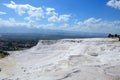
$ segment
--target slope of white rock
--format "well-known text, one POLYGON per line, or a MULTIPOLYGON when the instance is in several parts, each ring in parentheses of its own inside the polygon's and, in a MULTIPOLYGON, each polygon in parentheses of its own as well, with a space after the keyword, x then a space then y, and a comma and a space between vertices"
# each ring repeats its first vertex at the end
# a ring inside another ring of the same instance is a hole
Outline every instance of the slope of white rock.
POLYGON ((0 66, 1 70, 0 75, 0 80, 120 80, 120 43, 117 39, 99 38, 94 38, 92 39, 72 39, 52 40, 40 40, 38 44, 32 48, 27 50, 10 52, 11 55, 10 56, 0 60, 0 66))

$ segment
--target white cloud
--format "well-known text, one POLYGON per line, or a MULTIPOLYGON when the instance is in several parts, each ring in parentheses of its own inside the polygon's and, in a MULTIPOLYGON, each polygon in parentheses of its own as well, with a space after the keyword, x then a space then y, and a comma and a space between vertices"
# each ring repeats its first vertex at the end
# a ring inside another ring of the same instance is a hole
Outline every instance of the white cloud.
POLYGON ((55 24, 51 23, 47 24, 40 24, 36 26, 37 28, 48 29, 54 29, 55 28, 55 24))
POLYGON ((10 18, 7 20, 1 19, 0 17, 0 27, 12 27, 10 28, 15 27, 21 27, 34 28, 48 29, 54 29, 54 25, 55 26, 53 23, 43 24, 39 24, 26 22, 17 22, 14 18, 10 18))
POLYGON ((48 12, 53 11, 55 11, 55 8, 46 8, 46 9, 48 12))
POLYGON ((14 18, 10 18, 7 20, 1 19, 0 17, 0 27, 22 27, 20 26, 25 27, 30 27, 32 26, 28 23, 24 22, 16 22, 14 18))
POLYGON ((9 8, 13 9, 20 15, 24 14, 26 10, 28 10, 31 6, 27 4, 23 5, 21 4, 19 5, 12 1, 11 2, 10 4, 2 4, 9 8))
POLYGON ((86 20, 85 19, 84 23, 90 25, 88 24, 92 24, 97 23, 101 21, 101 19, 90 18, 86 20))
POLYGON ((51 8, 47 7, 49 8, 35 7, 28 4, 17 4, 13 1, 12 1, 8 4, 2 4, 5 6, 11 9, 15 10, 15 12, 22 16, 23 14, 27 14, 29 16, 24 17, 25 20, 31 23, 32 22, 36 21, 37 20, 46 19, 50 22, 67 22, 69 20, 70 16, 70 15, 65 14, 59 15, 57 12, 56 13, 54 8, 51 8))
POLYGON ((75 22, 73 26, 75 27, 71 27, 70 30, 74 30, 88 32, 100 32, 103 33, 101 32, 106 33, 113 33, 111 32, 116 33, 120 33, 119 29, 120 31, 120 21, 105 21, 101 19, 100 19, 91 18, 87 19, 83 21, 79 21, 75 22))
POLYGON ((56 12, 55 13, 55 9, 53 8, 46 8, 46 14, 49 16, 48 19, 49 22, 67 22, 69 19, 71 15, 66 14, 60 15, 56 12))
MULTIPOLYGON (((19 16, 25 19, 21 22, 16 21, 14 18, 9 18, 8 20, 0 19, 0 27, 4 26, 7 27, 17 27, 15 26, 22 27, 20 26, 25 27, 33 27, 37 28, 52 29, 69 30, 79 31, 88 32, 109 32, 120 33, 120 21, 105 21, 99 18, 100 19, 93 18, 89 18, 83 21, 76 21, 70 20, 71 16, 72 15, 66 14, 60 14, 57 12, 56 12, 55 8, 51 8, 35 7, 28 4, 16 4, 16 3, 12 1, 8 4, 3 4, 7 7, 14 10, 18 15, 21 15, 19 16), (68 21, 73 21, 73 23, 72 23, 68 21)), ((112 7, 114 3, 114 6, 118 6, 114 8, 120 8, 118 7, 120 2, 120 1, 116 0, 111 0, 106 4, 112 7)), ((2 12, 1 14, 3 14, 2 12)))
POLYGON ((34 23, 24 22, 17 22, 14 18, 10 18, 7 20, 1 19, 0 17, 0 27, 22 27, 35 28, 50 29, 64 30, 75 31, 91 32, 111 33, 120 33, 120 21, 105 21, 101 19, 90 18, 83 21, 76 21, 75 23, 71 24, 64 23, 64 24, 57 25, 53 23, 41 24, 34 23))
POLYGON ((69 20, 70 16, 71 15, 62 15, 58 16, 54 15, 48 18, 49 23, 50 22, 67 22, 69 20))
POLYGON ((71 25, 66 23, 61 25, 58 27, 58 29, 63 30, 69 30, 70 26, 71 25))
POLYGON ((0 15, 3 15, 7 13, 5 12, 1 12, 0 10, 0 15))
POLYGON ((48 19, 49 22, 67 22, 69 19, 71 15, 66 14, 60 15, 56 12, 55 13, 55 9, 53 8, 46 8, 46 14, 49 16, 48 19))
POLYGON ((107 5, 117 9, 120 9, 120 0, 111 0, 107 2, 107 5))
POLYGON ((54 8, 46 8, 46 14, 50 16, 53 15, 51 16, 55 15, 54 16, 59 14, 57 13, 56 13, 54 8))
POLYGON ((1 26, 9 26, 7 27, 11 26, 10 27, 17 26, 21 27, 20 26, 30 27, 43 28, 49 29, 50 28, 52 28, 60 25, 56 25, 56 23, 60 23, 62 25, 63 22, 65 24, 68 20, 69 22, 70 15, 66 14, 63 14, 59 15, 55 10, 55 8, 51 8, 49 7, 45 8, 41 7, 35 7, 28 4, 18 4, 13 1, 11 1, 11 2, 7 4, 2 4, 5 6, 9 8, 14 10, 17 14, 24 18, 24 21, 20 22, 15 21, 13 18, 7 20, 3 20, 1 19, 0 27, 1 26), (45 21, 45 22, 43 25, 41 21, 45 21))
POLYGON ((16 3, 12 1, 8 4, 2 4, 5 6, 14 10, 16 10, 14 11, 20 15, 27 14, 29 15, 24 19, 29 21, 31 22, 32 19, 38 20, 44 17, 44 12, 42 8, 43 7, 35 7, 28 4, 16 4, 16 3))

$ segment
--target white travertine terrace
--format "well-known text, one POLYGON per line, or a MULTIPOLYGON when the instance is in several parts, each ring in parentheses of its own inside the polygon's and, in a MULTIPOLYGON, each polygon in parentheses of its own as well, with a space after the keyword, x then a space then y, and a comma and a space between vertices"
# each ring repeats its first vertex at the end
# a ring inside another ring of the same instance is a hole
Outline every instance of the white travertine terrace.
POLYGON ((30 49, 19 51, 10 52, 11 55, 10 56, 0 60, 0 66, 1 70, 0 75, 0 80, 120 80, 120 43, 117 39, 99 38, 93 38, 89 39, 72 39, 52 40, 40 40, 37 45, 33 47, 30 49))

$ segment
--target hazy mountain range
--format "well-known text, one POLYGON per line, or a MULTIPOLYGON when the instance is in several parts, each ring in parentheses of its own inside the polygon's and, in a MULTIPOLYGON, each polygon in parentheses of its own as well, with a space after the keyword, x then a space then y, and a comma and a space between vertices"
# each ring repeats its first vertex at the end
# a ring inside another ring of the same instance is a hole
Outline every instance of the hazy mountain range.
POLYGON ((2 36, 2 37, 6 35, 7 36, 17 36, 21 37, 22 36, 37 37, 53 37, 68 38, 76 38, 81 37, 79 38, 90 37, 106 37, 107 34, 105 33, 93 33, 87 32, 73 31, 58 30, 43 29, 32 28, 20 27, 13 27, 15 28, 7 27, 5 28, 3 27, 0 28, 0 32, 2 36))

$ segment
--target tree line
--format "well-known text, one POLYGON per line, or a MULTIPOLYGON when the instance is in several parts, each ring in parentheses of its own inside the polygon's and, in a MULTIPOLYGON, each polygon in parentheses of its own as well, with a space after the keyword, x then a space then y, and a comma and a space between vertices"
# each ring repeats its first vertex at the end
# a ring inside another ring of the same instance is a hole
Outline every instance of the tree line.
POLYGON ((109 33, 108 38, 119 38, 119 42, 120 40, 120 35, 116 34, 110 34, 109 33))
POLYGON ((1 51, 0 49, 0 59, 5 57, 9 55, 9 53, 4 51, 1 51))

